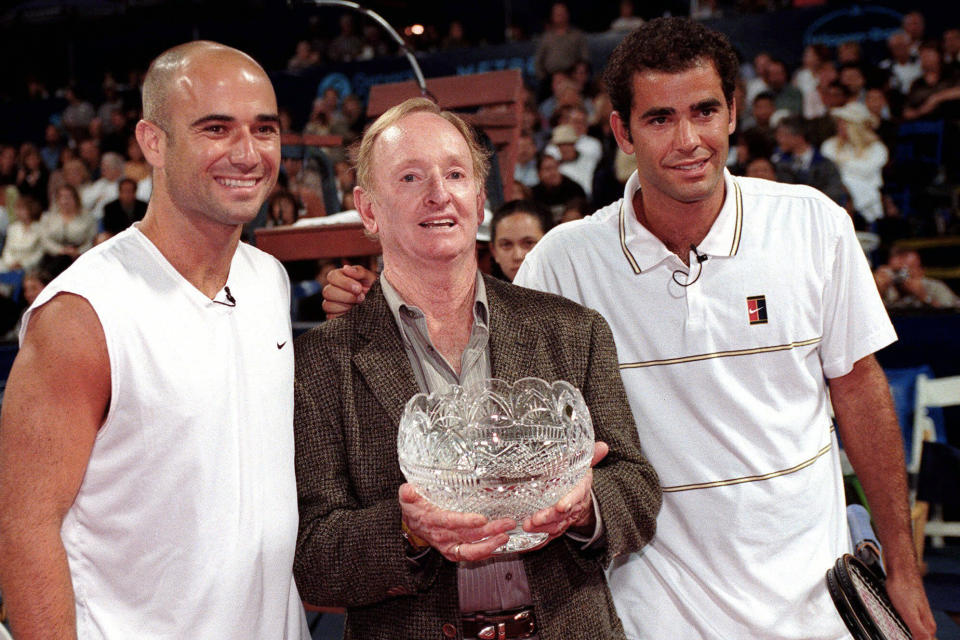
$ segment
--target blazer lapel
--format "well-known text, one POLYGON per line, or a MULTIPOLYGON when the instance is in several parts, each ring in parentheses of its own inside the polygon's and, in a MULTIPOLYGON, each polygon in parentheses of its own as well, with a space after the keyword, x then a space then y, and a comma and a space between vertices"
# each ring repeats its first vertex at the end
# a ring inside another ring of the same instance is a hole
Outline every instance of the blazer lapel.
POLYGON ((378 281, 369 291, 365 303, 358 308, 361 316, 358 320, 358 331, 363 342, 351 360, 360 372, 372 394, 387 413, 394 428, 398 427, 406 402, 419 391, 406 354, 403 348, 395 319, 390 311, 378 281))
POLYGON ((533 369, 533 360, 537 347, 540 333, 535 324, 518 312, 515 305, 510 304, 508 286, 490 277, 485 277, 490 318, 490 343, 491 365, 493 376, 512 382, 523 377, 527 377, 533 369))

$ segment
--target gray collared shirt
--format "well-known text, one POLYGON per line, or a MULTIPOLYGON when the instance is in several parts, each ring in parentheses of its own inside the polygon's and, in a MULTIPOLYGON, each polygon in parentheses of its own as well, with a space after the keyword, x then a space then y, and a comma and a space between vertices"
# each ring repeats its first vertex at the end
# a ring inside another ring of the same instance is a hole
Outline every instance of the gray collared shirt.
MULTIPOLYGON (((385 275, 381 275, 381 286, 387 303, 398 325, 404 347, 420 390, 429 393, 441 391, 450 385, 458 384, 462 386, 491 377, 492 371, 489 344, 489 318, 485 284, 478 271, 475 289, 474 320, 467 346, 461 357, 460 376, 434 346, 428 332, 425 314, 419 308, 407 304, 389 282, 385 275)), ((494 556, 483 563, 460 563, 458 570, 458 586, 460 610, 465 613, 506 610, 532 605, 529 585, 522 561, 517 555, 494 556)))

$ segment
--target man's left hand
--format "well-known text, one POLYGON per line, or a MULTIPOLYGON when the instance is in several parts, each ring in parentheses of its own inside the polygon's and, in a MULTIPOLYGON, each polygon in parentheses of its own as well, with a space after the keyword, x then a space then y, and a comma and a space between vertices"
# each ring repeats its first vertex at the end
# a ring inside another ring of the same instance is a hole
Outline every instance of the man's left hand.
POLYGON ((891 601, 898 612, 907 624, 915 640, 934 640, 936 631, 936 625, 924 591, 922 581, 917 571, 909 569, 902 572, 895 571, 891 568, 886 580, 886 588, 891 601))
POLYGON ((530 533, 547 533, 549 537, 547 542, 563 534, 571 527, 587 535, 591 535, 595 520, 591 494, 592 480, 592 468, 607 455, 609 448, 605 442, 595 442, 590 468, 574 488, 554 505, 539 511, 524 520, 523 530, 530 533))

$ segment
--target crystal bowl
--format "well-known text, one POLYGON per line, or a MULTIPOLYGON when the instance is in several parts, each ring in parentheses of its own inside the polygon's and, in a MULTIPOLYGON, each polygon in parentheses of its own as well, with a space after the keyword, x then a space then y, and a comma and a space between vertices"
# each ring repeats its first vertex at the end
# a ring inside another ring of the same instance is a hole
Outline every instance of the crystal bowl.
POLYGON ((523 520, 537 511, 553 505, 576 485, 588 469, 593 454, 594 434, 589 411, 579 390, 565 381, 550 382, 537 378, 524 378, 512 384, 500 379, 488 379, 467 387, 453 386, 440 393, 414 395, 407 403, 399 426, 398 443, 399 464, 406 478, 430 502, 444 510, 479 513, 491 519, 512 518, 518 523, 508 542, 497 549, 496 553, 510 553, 534 547, 547 539, 546 533, 525 533, 521 527, 523 520))

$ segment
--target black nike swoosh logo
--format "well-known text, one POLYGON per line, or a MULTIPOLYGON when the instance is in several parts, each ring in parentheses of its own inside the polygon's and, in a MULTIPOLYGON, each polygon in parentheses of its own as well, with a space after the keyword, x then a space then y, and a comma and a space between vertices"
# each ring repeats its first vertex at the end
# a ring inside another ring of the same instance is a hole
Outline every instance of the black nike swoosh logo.
POLYGON ((285 346, 286 342, 285 340, 284 342, 280 343, 278 341, 277 346, 277 348, 278 350, 283 348, 285 346))

